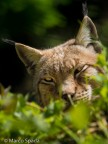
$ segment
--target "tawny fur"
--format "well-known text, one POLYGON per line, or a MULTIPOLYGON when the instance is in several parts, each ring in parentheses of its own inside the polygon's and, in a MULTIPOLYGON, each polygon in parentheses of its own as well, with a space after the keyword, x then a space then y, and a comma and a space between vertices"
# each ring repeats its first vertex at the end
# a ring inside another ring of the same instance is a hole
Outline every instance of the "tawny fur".
POLYGON ((31 75, 33 79, 33 87, 36 92, 37 103, 38 102, 41 106, 44 106, 48 104, 51 99, 57 99, 62 98, 69 102, 68 96, 69 97, 71 97, 72 101, 83 100, 88 99, 86 100, 90 100, 92 96, 92 92, 95 87, 94 86, 95 81, 92 81, 92 76, 96 75, 98 74, 98 70, 96 69, 94 65, 96 64, 98 54, 101 50, 100 44, 98 40, 98 37, 96 27, 88 16, 85 16, 83 20, 78 33, 75 39, 70 40, 65 43, 50 49, 41 50, 35 49, 25 45, 19 43, 15 43, 16 49, 17 52, 19 57, 24 64, 27 68, 28 71, 31 75))

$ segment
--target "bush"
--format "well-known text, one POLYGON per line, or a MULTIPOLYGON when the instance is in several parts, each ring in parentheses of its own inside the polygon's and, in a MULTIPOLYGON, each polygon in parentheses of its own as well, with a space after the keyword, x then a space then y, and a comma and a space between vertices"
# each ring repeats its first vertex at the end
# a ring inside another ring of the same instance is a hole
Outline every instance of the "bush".
POLYGON ((38 143, 45 144, 97 144, 108 144, 108 88, 108 63, 106 60, 106 50, 98 57, 98 62, 96 66, 100 65, 104 70, 106 74, 100 74, 94 78, 99 82, 97 83, 101 83, 101 87, 94 92, 96 94, 100 96, 100 98, 94 101, 90 102, 80 102, 71 106, 71 108, 64 112, 64 104, 62 100, 58 100, 54 102, 52 100, 47 107, 43 108, 39 106, 34 102, 28 102, 28 95, 24 96, 20 94, 11 93, 9 88, 5 89, 1 84, 0 89, 0 143, 17 143, 15 144, 21 143, 25 144, 27 143, 34 144, 38 143))

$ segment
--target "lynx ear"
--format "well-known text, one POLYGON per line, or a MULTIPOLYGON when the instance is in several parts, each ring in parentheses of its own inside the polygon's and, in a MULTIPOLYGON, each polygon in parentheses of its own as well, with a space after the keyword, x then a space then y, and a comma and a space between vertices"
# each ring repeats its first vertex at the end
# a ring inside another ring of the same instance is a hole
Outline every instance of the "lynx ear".
POLYGON ((94 24, 91 19, 87 16, 85 16, 82 22, 78 33, 76 37, 75 43, 79 45, 81 45, 87 48, 91 48, 94 49, 95 52, 99 52, 99 53, 101 52, 101 48, 100 44, 101 45, 99 41, 98 40, 98 36, 96 28, 94 24))
POLYGON ((38 62, 42 55, 42 51, 32 48, 28 46, 24 45, 20 43, 15 43, 15 45, 16 51, 20 59, 24 64, 26 67, 29 73, 33 73, 31 72, 35 69, 34 68, 38 62))

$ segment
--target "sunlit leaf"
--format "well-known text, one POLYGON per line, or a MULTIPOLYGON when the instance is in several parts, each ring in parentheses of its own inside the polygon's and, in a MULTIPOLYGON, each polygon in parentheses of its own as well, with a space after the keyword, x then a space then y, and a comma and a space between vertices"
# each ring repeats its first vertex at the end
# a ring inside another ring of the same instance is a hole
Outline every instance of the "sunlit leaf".
POLYGON ((90 116, 90 112, 89 108, 86 104, 82 103, 79 103, 76 107, 72 108, 71 112, 69 113, 70 117, 69 115, 70 119, 71 123, 72 122, 73 127, 78 128, 76 129, 81 129, 86 128, 89 122, 90 116))

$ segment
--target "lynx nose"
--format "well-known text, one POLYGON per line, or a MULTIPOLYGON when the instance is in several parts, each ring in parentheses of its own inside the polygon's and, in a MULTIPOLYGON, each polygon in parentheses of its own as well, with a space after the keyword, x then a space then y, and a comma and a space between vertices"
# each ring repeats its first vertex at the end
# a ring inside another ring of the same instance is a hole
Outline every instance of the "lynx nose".
POLYGON ((74 94, 70 93, 72 94, 63 94, 62 97, 64 100, 69 101, 68 95, 72 96, 70 97, 73 98, 75 94, 73 93, 74 94))

